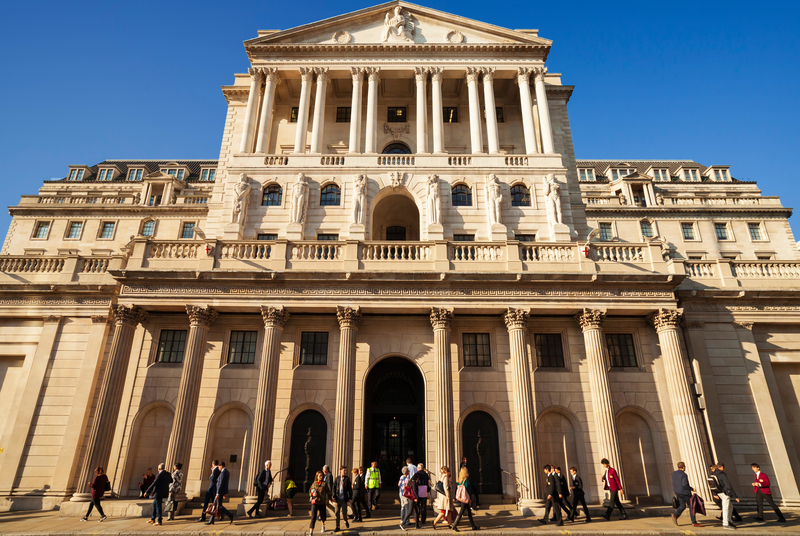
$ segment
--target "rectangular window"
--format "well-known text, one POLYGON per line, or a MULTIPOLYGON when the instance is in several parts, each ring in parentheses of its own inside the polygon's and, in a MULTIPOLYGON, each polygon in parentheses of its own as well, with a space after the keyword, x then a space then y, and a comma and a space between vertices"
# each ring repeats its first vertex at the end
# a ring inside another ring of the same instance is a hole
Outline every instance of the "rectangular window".
POLYGON ((203 169, 201 175, 201 180, 206 181, 213 181, 215 180, 215 176, 216 170, 214 169, 203 169))
POLYGON ((162 363, 181 363, 183 359, 187 335, 187 330, 161 330, 159 340, 157 358, 157 362, 162 363))
POLYGON ((327 365, 328 332, 302 332, 301 338, 300 361, 300 365, 327 365))
POLYGON ((536 236, 535 234, 515 234, 515 240, 522 242, 535 242, 536 236))
POLYGON ((84 170, 82 169, 78 170, 74 169, 70 171, 69 175, 68 180, 82 180, 84 174, 84 170))
POLYGON ((176 176, 178 170, 176 169, 168 169, 170 170, 166 170, 166 173, 171 176, 176 176))
POLYGON ((98 179, 100 181, 108 181, 112 180, 113 172, 113 170, 109 169, 104 169, 100 171, 98 179))
POLYGON ((595 179, 594 170, 592 169, 580 169, 579 172, 579 176, 581 181, 594 181, 595 179))
POLYGON ((336 123, 351 123, 351 107, 337 107, 336 116, 336 123))
POLYGON ((463 342, 464 366, 477 367, 491 367, 490 337, 488 333, 463 333, 463 342))
POLYGON ((443 107, 443 123, 458 123, 458 107, 443 107))
POLYGON ((732 260, 737 260, 739 257, 739 255, 735 253, 722 253, 720 258, 732 260))
POLYGON ((723 169, 715 169, 714 172, 715 177, 716 181, 728 181, 729 179, 727 170, 723 169))
POLYGON ((474 241, 474 234, 460 234, 458 235, 454 235, 454 241, 459 242, 470 242, 474 241))
POLYGON ((564 360, 562 340, 560 332, 551 334, 534 334, 534 340, 537 357, 538 367, 559 368, 564 368, 564 360))
POLYGON ((696 238, 694 224, 689 222, 682 222, 681 226, 683 238, 685 240, 695 240, 696 238))
POLYGON ((407 116, 406 107, 388 107, 387 116, 387 122, 392 123, 403 122, 407 122, 407 116))
POLYGON ((142 229, 142 236, 149 237, 154 234, 155 224, 155 220, 148 220, 143 224, 142 229))
POLYGON ((230 341, 228 355, 228 364, 253 364, 255 360, 256 347, 257 341, 257 331, 232 331, 230 341))
POLYGON ((652 225, 649 221, 640 221, 641 232, 643 237, 652 238, 654 235, 652 225))
POLYGON ((338 241, 339 237, 339 235, 338 234, 326 233, 319 233, 317 236, 317 240, 324 241, 338 241))
POLYGON ((131 169, 128 174, 128 180, 131 181, 137 181, 142 179, 143 171, 142 169, 131 169))
POLYGON ((115 222, 102 222, 100 234, 99 239, 109 239, 113 238, 115 226, 115 222))
POLYGON ((716 236, 718 240, 729 240, 728 228, 726 223, 714 223, 715 228, 716 236))
POLYGON ((600 234, 600 240, 612 240, 614 237, 612 228, 612 224, 609 222, 599 222, 600 234))
POLYGON ((76 239, 80 238, 81 234, 82 226, 82 222, 70 222, 68 229, 68 232, 66 238, 71 239, 76 239))
POLYGON ((259 233, 257 236, 257 240, 264 241, 273 241, 278 239, 278 235, 277 234, 267 233, 259 233))
POLYGON ((612 180, 616 181, 621 178, 627 176, 636 172, 636 169, 623 168, 619 169, 612 169, 612 180))
POLYGON ((762 233, 761 227, 759 223, 748 223, 749 230, 751 239, 755 241, 764 239, 762 233))
POLYGON ((763 261, 767 261, 772 260, 772 256, 770 255, 758 255, 757 258, 757 260, 763 261))
POLYGON ((298 121, 299 107, 291 107, 290 123, 297 123, 298 121))
POLYGON ((636 367, 637 363, 633 337, 633 334, 606 334, 606 340, 611 366, 612 367, 636 367))
POLYGON ((184 222, 182 227, 181 236, 182 239, 190 239, 194 237, 194 232, 195 222, 184 222))
POLYGON ((48 237, 50 222, 38 222, 36 226, 33 238, 40 239, 45 239, 48 237))
POLYGON ((504 115, 503 108, 501 107, 496 107, 496 117, 497 123, 504 123, 504 115))
POLYGON ((700 180, 699 179, 698 170, 696 169, 685 169, 684 172, 684 179, 687 181, 695 182, 700 180))
POLYGON ((660 182, 669 181, 669 174, 667 169, 654 169, 653 172, 655 180, 660 182))

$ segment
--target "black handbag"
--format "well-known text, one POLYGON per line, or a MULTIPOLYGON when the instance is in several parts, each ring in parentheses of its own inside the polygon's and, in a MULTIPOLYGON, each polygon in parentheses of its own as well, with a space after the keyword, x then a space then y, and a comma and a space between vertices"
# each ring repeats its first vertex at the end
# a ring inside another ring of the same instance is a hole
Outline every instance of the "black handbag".
POLYGON ((680 502, 676 495, 673 495, 672 502, 672 507, 677 509, 680 505, 680 502))
POLYGON ((111 486, 110 481, 107 480, 105 484, 104 490, 107 492, 111 491, 111 486))
POLYGON ((440 480, 439 482, 438 480, 435 486, 435 491, 440 494, 445 495, 445 492, 442 481, 440 480))

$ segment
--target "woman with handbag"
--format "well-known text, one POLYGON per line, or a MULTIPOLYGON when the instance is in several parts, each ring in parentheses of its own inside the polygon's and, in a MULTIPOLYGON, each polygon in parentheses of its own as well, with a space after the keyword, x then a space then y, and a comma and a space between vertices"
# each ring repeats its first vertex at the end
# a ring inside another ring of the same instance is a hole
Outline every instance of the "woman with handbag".
POLYGON ((470 506, 472 494, 472 489, 468 477, 469 475, 466 467, 461 467, 455 496, 459 511, 457 516, 452 526, 453 532, 459 532, 458 525, 464 513, 466 512, 473 530, 480 530, 480 528, 475 524, 470 506))
POLYGON ((401 507, 401 511, 400 528, 404 531, 406 531, 405 525, 408 524, 413 508, 413 501, 417 498, 414 494, 409 475, 409 470, 408 466, 403 466, 401 470, 401 477, 398 484, 401 507))
POLYGON ((178 504, 177 497, 182 490, 182 481, 183 475, 181 471, 182 467, 182 463, 175 463, 172 475, 172 482, 169 487, 168 501, 166 506, 166 510, 168 514, 168 520, 174 520, 178 504))
POLYGON ((453 511, 452 482, 449 467, 443 466, 440 470, 440 475, 439 480, 436 485, 437 499, 436 497, 435 507, 440 513, 433 522, 433 527, 436 531, 436 526, 439 521, 444 519, 449 528, 453 528, 450 524, 451 515, 453 511))
POLYGON ((332 498, 332 493, 328 486, 324 480, 324 472, 318 471, 315 476, 315 481, 312 485, 309 491, 309 495, 311 504, 311 518, 309 532, 309 536, 313 535, 313 530, 316 522, 317 514, 322 522, 322 532, 325 532, 326 510, 326 506, 332 498))
POLYGON ((86 515, 80 521, 87 521, 90 514, 91 514, 93 507, 97 509, 98 513, 101 515, 100 522, 105 521, 106 517, 101 506, 101 500, 105 492, 106 491, 110 491, 110 483, 102 467, 97 467, 95 470, 95 477, 92 482, 88 483, 92 490, 92 499, 90 503, 86 515))

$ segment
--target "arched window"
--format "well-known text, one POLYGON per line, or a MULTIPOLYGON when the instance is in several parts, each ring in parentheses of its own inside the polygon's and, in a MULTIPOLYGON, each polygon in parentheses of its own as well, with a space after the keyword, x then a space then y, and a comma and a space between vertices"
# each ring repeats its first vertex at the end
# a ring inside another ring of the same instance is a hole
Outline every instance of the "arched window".
POLYGON ((149 237, 153 236, 155 227, 155 220, 147 220, 143 222, 141 229, 141 235, 145 237, 149 237))
POLYGON ((530 192, 528 188, 523 184, 516 184, 511 187, 511 194, 512 206, 531 206, 530 192))
POLYGON ((334 184, 330 184, 323 187, 321 191, 320 206, 339 206, 341 198, 341 191, 338 185, 334 184))
POLYGON ((400 142, 396 142, 388 145, 383 149, 383 154, 411 154, 411 149, 405 144, 400 142))
POLYGON ((264 188, 262 200, 262 206, 280 206, 282 202, 282 187, 277 184, 271 184, 264 188))
POLYGON ((452 192, 452 206, 472 206, 472 194, 471 190, 467 185, 463 184, 458 184, 453 187, 452 192))
POLYGON ((402 226, 388 226, 386 232, 386 240, 393 241, 406 240, 406 228, 402 226))

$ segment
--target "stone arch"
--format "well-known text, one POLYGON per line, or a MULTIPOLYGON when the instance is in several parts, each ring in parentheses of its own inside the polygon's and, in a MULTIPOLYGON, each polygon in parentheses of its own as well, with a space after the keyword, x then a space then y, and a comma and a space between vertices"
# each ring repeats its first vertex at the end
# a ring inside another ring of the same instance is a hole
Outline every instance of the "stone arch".
MULTIPOLYGON (((514 444, 506 439, 508 431, 504 421, 500 414, 494 407, 484 404, 478 403, 472 404, 460 413, 459 419, 456 425, 456 430, 462 430, 464 422, 467 416, 476 411, 482 411, 489 414, 494 420, 498 430, 497 433, 500 445, 499 454, 499 461, 501 469, 508 469, 509 455, 508 449, 503 446, 511 446, 514 444)), ((464 448, 462 443, 463 441, 462 434, 456 434, 456 460, 460 463, 464 448)), ((511 490, 510 494, 513 494, 513 486, 511 486, 511 490)))
POLYGON ((384 144, 380 154, 413 154, 412 150, 411 145, 404 140, 400 139, 396 140, 393 139, 388 141, 384 144), (387 149, 389 149, 393 146, 403 146, 408 149, 408 153, 386 153, 387 149))
POLYGON ((668 502, 672 494, 668 477, 665 473, 666 462, 663 449, 663 443, 655 419, 644 409, 634 406, 628 406, 619 410, 616 416, 621 458, 620 462, 626 498, 638 504, 660 504, 668 502))
POLYGON ((401 226, 406 228, 406 240, 415 241, 420 240, 422 226, 422 215, 419 203, 413 194, 405 187, 396 189, 387 187, 380 190, 373 199, 369 208, 369 223, 371 231, 370 238, 374 240, 385 240, 386 229, 391 226, 401 226))
POLYGON ((154 401, 141 408, 134 419, 131 434, 125 473, 120 480, 121 484, 120 493, 124 496, 138 496, 137 486, 148 467, 152 468, 155 474, 159 463, 165 462, 174 416, 174 407, 165 401, 154 401))
POLYGON ((479 494, 500 494, 503 490, 501 467, 500 428, 498 420, 493 414, 486 411, 484 407, 471 407, 469 412, 463 415, 457 428, 461 431, 460 443, 461 451, 456 455, 459 464, 463 456, 467 456, 467 467, 470 473, 470 481, 478 490, 479 494))
POLYGON ((261 190, 261 198, 259 204, 261 206, 265 206, 286 207, 286 188, 276 179, 268 179, 263 184, 261 190), (277 187, 278 189, 279 202, 275 205, 269 205, 264 203, 268 190, 273 187, 277 187))
POLYGON ((232 492, 239 491, 246 491, 249 465, 249 454, 252 435, 253 416, 250 408, 239 402, 229 402, 217 408, 209 419, 207 427, 208 432, 204 450, 203 467, 208 467, 214 459, 225 461, 226 467, 230 473, 229 488, 232 492))
MULTIPOLYGON (((303 444, 293 445, 293 439, 300 435, 298 430, 294 427, 306 416, 313 413, 319 420, 319 425, 313 427, 312 433, 317 433, 324 438, 324 450, 316 452, 315 461, 309 469, 310 480, 313 480, 313 474, 317 471, 322 469, 322 465, 326 464, 331 451, 332 429, 330 419, 326 410, 317 404, 307 403, 296 407, 287 418, 285 428, 283 466, 292 477, 302 492, 306 492, 305 485, 305 477, 292 467, 293 461, 297 466, 297 461, 292 457, 293 449, 297 448, 296 456, 305 449, 303 444), (324 426, 324 430, 319 429, 324 426)), ((282 478, 286 477, 285 473, 282 478)))
MULTIPOLYGON (((577 446, 584 443, 580 440, 582 431, 579 421, 571 411, 561 406, 550 406, 540 413, 536 420, 536 438, 538 461, 535 468, 540 471, 540 466, 548 464, 562 467, 562 473, 568 474, 568 467, 575 465, 585 476, 589 473, 584 450, 577 446)), ((539 481, 540 493, 544 491, 546 482, 541 477, 539 481)), ((586 493, 589 502, 589 490, 587 486, 586 493)))

